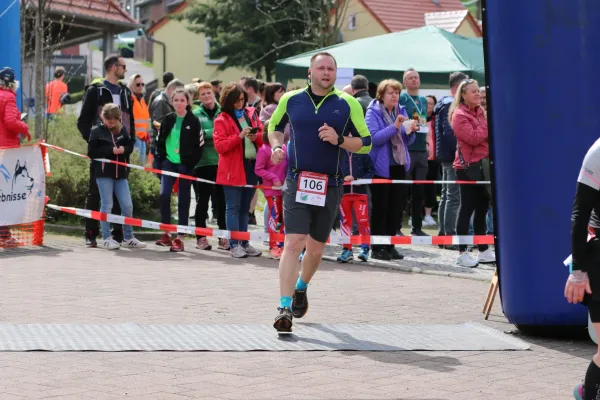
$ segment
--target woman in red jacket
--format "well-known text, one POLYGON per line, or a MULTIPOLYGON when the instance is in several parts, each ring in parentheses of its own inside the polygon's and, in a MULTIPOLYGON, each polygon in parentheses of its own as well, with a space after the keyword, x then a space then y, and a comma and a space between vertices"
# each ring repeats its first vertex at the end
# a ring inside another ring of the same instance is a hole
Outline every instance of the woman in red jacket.
POLYGON ((15 80, 14 71, 10 68, 6 67, 0 70, 0 147, 20 147, 20 142, 19 135, 23 134, 30 142, 31 138, 27 124, 21 121, 20 114, 16 102, 16 92, 18 88, 18 84, 15 80))
MULTIPOLYGON (((21 134, 31 142, 31 138, 28 127, 25 123, 21 121, 20 114, 16 102, 16 92, 18 88, 18 84, 15 80, 14 72, 11 68, 5 67, 0 70, 0 148, 7 147, 20 147, 20 141, 19 134, 21 134)), ((0 226, 0 247, 14 247, 20 244, 10 233, 9 227, 4 226, 0 226)))
MULTIPOLYGON (((480 105, 481 97, 477 81, 468 78, 460 84, 449 112, 449 118, 455 135, 457 139, 457 148, 454 166, 458 180, 475 181, 486 180, 484 171, 489 171, 489 156, 487 114, 480 105)), ((457 221, 457 235, 468 235, 471 215, 475 212, 473 224, 475 235, 485 235, 487 231, 486 217, 491 200, 488 189, 483 185, 466 184, 460 186, 461 201, 457 221)), ((495 253, 486 245, 478 245, 479 252, 477 260, 468 253, 465 245, 460 245, 457 264, 464 267, 475 267, 480 263, 495 263, 495 253)))
MULTIPOLYGON (((259 182, 254 171, 256 162, 257 151, 263 144, 261 137, 263 126, 254 107, 245 107, 248 100, 247 94, 239 84, 231 83, 223 89, 221 96, 221 114, 215 119, 213 137, 215 148, 219 155, 216 184, 224 185, 226 205, 226 224, 228 230, 233 231, 247 232, 250 204, 255 192, 254 188, 240 187, 246 185, 255 185, 259 182)), ((240 241, 232 239, 230 243, 230 255, 236 258, 243 258, 249 256, 260 256, 261 252, 252 247, 248 241, 240 241)))

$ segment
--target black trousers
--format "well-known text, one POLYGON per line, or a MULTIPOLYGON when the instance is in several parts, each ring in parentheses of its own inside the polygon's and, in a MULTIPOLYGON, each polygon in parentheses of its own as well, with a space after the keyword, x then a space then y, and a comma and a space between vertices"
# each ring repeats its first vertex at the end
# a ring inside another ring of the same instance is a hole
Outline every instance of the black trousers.
MULTIPOLYGON (((213 210, 216 208, 217 221, 219 229, 226 230, 226 222, 225 215, 226 205, 223 186, 200 182, 194 182, 193 186, 196 198, 195 222, 197 227, 206 228, 206 220, 209 204, 209 200, 212 194, 213 210)), ((212 181, 216 181, 217 171, 217 166, 205 166, 194 169, 194 175, 199 178, 212 181)), ((197 238, 205 237, 197 234, 197 238)))
MULTIPOLYGON (((94 161, 92 161, 90 165, 88 188, 88 191, 85 203, 85 209, 95 211, 99 211, 100 207, 100 197, 95 174, 94 161)), ((99 235, 99 222, 93 219, 85 218, 85 236, 94 239, 99 235)), ((113 224, 112 236, 115 240, 122 239, 123 237, 122 225, 118 224, 113 224)), ((121 211, 119 202, 114 193, 113 196, 113 205, 112 214, 121 215, 121 211)))
MULTIPOLYGON (((473 229, 475 235, 487 235, 487 228, 486 217, 490 203, 490 199, 487 188, 483 185, 464 184, 460 186, 460 205, 457 220, 456 231, 458 235, 468 235, 471 216, 474 212, 473 229)), ((456 170, 457 180, 462 180, 469 181, 474 180, 470 178, 465 170, 456 170)), ((484 251, 488 249, 488 245, 478 245, 479 251, 484 251)), ((466 251, 467 245, 459 245, 459 251, 466 251)), ((483 174, 476 180, 483 180, 483 174)))
MULTIPOLYGON (((402 216, 406 201, 406 191, 403 184, 374 184, 370 186, 371 194, 372 209, 371 222, 371 234, 377 236, 396 236, 396 227, 401 226, 402 216)), ((390 166, 390 179, 404 180, 406 176, 405 166, 390 166)), ((385 249, 391 249, 394 245, 372 245, 373 251, 379 251, 385 249)), ((382 180, 382 177, 374 177, 382 180)))

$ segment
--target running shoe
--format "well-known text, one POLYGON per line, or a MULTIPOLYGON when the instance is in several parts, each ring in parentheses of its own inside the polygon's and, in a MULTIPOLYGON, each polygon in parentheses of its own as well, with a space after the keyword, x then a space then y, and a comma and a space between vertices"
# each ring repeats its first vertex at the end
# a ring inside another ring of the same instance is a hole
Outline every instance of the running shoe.
POLYGON ((302 318, 307 313, 309 305, 307 297, 307 289, 301 290, 295 289, 292 302, 292 310, 294 318, 302 318))
POLYGON ((575 399, 578 400, 584 400, 585 395, 584 394, 584 385, 581 383, 574 388, 573 393, 575 399))
POLYGON ((344 248, 342 251, 341 255, 337 257, 337 261, 342 263, 346 263, 349 261, 353 260, 353 254, 352 250, 346 249, 344 248))
POLYGON ((164 233, 159 240, 158 240, 154 243, 158 246, 167 247, 171 247, 173 243, 172 242, 171 237, 168 233, 164 233))
POLYGON ((170 248, 170 251, 173 252, 183 252, 184 250, 184 244, 182 240, 178 238, 177 238, 173 240, 172 245, 170 248))
POLYGON ((201 250, 205 250, 208 251, 212 249, 212 247, 209 243, 206 237, 202 237, 197 239, 196 248, 201 250))
POLYGON ((369 258, 370 247, 366 246, 365 247, 361 247, 361 251, 358 256, 358 259, 364 262, 367 262, 369 258))
POLYGON ((279 313, 276 317, 273 326, 278 332, 287 333, 292 332, 292 325, 293 315, 289 308, 285 307, 286 308, 278 308, 279 313))

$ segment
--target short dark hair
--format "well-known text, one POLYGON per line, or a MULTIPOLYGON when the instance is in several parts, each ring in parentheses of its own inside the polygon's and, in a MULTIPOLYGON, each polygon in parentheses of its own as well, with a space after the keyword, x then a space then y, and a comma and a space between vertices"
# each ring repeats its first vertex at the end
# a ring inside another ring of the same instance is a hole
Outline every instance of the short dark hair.
POLYGON ((171 72, 166 72, 162 74, 162 79, 164 87, 166 87, 173 79, 174 81, 174 74, 171 72))
POLYGON ((337 69, 337 62, 334 56, 331 54, 327 52, 318 52, 311 57, 310 62, 310 66, 312 66, 315 60, 320 56, 326 56, 332 58, 337 69))
POLYGON ((461 72, 454 72, 449 75, 449 86, 450 88, 457 87, 463 80, 468 79, 468 77, 465 73, 461 72))
POLYGON ((55 68, 54 73, 54 78, 58 79, 59 78, 65 75, 65 68, 61 66, 59 66, 55 68))
POLYGON ((213 86, 217 86, 221 83, 223 82, 220 80, 213 80, 212 82, 211 80, 211 85, 213 86))
POLYGON ((270 83, 266 85, 265 94, 265 102, 267 105, 272 104, 276 104, 276 102, 274 98, 275 93, 285 89, 282 83, 277 82, 275 83, 270 83))
POLYGON ((432 95, 428 95, 424 97, 429 98, 431 98, 434 102, 434 104, 437 104, 437 100, 436 96, 432 95))
POLYGON ((234 107, 235 104, 240 97, 240 95, 244 95, 244 107, 248 101, 248 95, 246 91, 242 87, 242 86, 234 82, 231 82, 225 86, 221 94, 220 98, 221 102, 220 101, 222 111, 228 114, 233 117, 235 108, 234 107))
POLYGON ((245 80, 244 81, 244 89, 248 90, 247 89, 251 88, 255 91, 253 92, 259 93, 259 84, 257 79, 253 77, 245 77, 241 79, 245 80))
POLYGON ((361 75, 356 75, 352 78, 351 82, 351 86, 353 90, 368 90, 369 85, 369 81, 368 80, 365 76, 361 75))
POLYGON ((117 54, 109 54, 104 61, 104 69, 106 73, 111 67, 112 67, 118 64, 119 64, 119 59, 121 56, 117 54))

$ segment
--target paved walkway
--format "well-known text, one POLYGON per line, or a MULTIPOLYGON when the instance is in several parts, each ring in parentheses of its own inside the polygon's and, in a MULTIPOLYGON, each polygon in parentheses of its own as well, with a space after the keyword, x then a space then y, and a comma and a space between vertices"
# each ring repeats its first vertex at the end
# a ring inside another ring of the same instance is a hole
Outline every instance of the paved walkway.
MULTIPOLYGON (((530 352, 291 352, 211 353, 207 352, 107 353, 0 353, 0 399, 272 399, 569 399, 573 385, 581 380, 594 350, 594 343, 532 339, 524 338, 534 344, 530 352)), ((4 322, 23 323, 120 323, 124 322, 177 324, 192 323, 271 323, 278 301, 277 263, 266 258, 235 260, 219 250, 201 253, 188 241, 189 252, 174 254, 153 246, 143 251, 122 250, 115 252, 82 249, 80 239, 48 235, 46 249, 0 251, 0 313, 4 322)), ((471 320, 483 322, 481 309, 488 285, 482 281, 408 273, 359 265, 324 263, 311 286, 311 309, 306 322, 395 323, 459 323, 471 320)), ((514 329, 503 317, 497 304, 487 325, 503 331, 514 329)))

